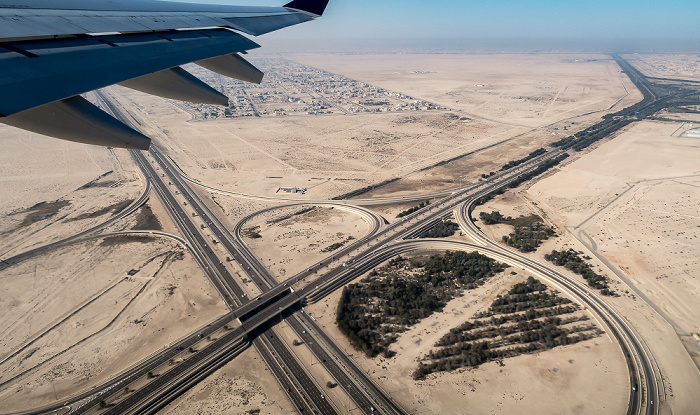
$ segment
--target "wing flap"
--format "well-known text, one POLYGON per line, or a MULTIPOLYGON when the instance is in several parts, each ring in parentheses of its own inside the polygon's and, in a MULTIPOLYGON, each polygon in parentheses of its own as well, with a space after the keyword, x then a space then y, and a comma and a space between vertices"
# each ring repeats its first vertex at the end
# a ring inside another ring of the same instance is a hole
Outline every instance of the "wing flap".
POLYGON ((177 100, 207 104, 227 106, 229 102, 228 98, 180 67, 175 67, 121 82, 119 84, 126 87, 150 94, 172 99, 177 100))
POLYGON ((232 54, 223 56, 197 61, 195 63, 205 68, 231 78, 253 83, 260 84, 265 74, 238 54, 232 54))
POLYGON ((41 134, 81 143, 122 148, 130 148, 146 150, 150 145, 150 139, 120 122, 84 99, 79 96, 41 106, 4 118, 3 123, 41 134))

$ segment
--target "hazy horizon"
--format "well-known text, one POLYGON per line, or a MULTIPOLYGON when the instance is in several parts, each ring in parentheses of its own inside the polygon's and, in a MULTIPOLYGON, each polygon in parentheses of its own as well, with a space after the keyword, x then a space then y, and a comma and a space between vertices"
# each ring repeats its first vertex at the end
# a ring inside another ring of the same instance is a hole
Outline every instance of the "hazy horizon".
MULTIPOLYGON (((648 1, 583 1, 575 3, 550 1, 526 2, 509 0, 494 2, 483 2, 448 0, 430 2, 414 0, 386 0, 381 2, 365 0, 331 0, 324 16, 316 21, 259 37, 267 52, 295 51, 322 52, 397 51, 436 52, 604 52, 700 52, 700 33, 693 19, 686 17, 700 13, 700 4, 687 1, 652 2, 648 1)), ((281 6, 286 0, 180 0, 190 2, 269 6, 281 6)))

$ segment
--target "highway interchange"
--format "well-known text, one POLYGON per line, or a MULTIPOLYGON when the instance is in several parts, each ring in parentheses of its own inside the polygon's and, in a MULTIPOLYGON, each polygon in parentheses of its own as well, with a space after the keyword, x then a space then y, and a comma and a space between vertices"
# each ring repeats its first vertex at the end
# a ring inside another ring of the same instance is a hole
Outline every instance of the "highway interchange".
MULTIPOLYGON (((564 148, 553 149, 516 167, 496 174, 477 183, 443 192, 414 196, 409 200, 438 199, 426 207, 391 224, 369 210, 353 205, 353 200, 286 203, 272 209, 304 204, 339 207, 360 215, 369 225, 368 234, 283 282, 277 281, 246 244, 241 234, 244 225, 253 215, 240 221, 230 231, 217 217, 191 186, 200 184, 186 177, 174 162, 154 145, 149 153, 133 151, 132 155, 146 177, 147 189, 142 196, 110 223, 131 213, 144 203, 151 186, 176 224, 187 247, 232 312, 200 329, 103 384, 62 404, 25 413, 43 413, 64 408, 66 413, 84 413, 95 410, 101 402, 110 404, 100 414, 155 413, 202 379, 224 365, 252 344, 257 350, 299 413, 335 414, 341 411, 324 395, 325 391, 290 350, 275 327, 282 319, 308 348, 362 413, 402 414, 407 412, 389 397, 333 340, 303 309, 305 302, 316 302, 390 258, 399 254, 422 250, 455 250, 476 251, 514 267, 525 269, 544 279, 586 306, 619 344, 627 362, 630 378, 629 414, 657 414, 659 397, 658 370, 649 351, 623 316, 585 284, 550 267, 492 242, 476 227, 469 216, 470 207, 476 199, 504 186, 541 165, 567 152, 564 148), (463 233, 474 243, 439 240, 413 239, 447 217, 455 217, 463 233), (255 284, 254 292, 247 290, 235 275, 238 268, 255 284), (150 378, 142 388, 125 394, 124 388, 135 381, 150 378), (171 361, 182 356, 182 362, 173 365, 171 361)), ((635 113, 656 106, 659 95, 640 73, 630 75, 640 89, 647 88, 644 101, 635 105, 635 113)), ((103 228, 104 224, 67 239, 21 255, 35 255, 69 243, 103 228)), ((116 116, 129 124, 129 119, 104 93, 97 93, 102 102, 116 116)), ((405 202, 406 198, 382 198, 381 203, 405 202)), ((27 258, 18 256, 5 267, 27 258)), ((629 74, 635 70, 620 64, 629 74)))

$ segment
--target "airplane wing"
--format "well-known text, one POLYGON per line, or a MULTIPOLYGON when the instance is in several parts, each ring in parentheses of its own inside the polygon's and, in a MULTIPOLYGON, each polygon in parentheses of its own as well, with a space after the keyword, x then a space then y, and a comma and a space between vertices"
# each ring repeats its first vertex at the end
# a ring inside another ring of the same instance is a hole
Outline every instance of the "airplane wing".
POLYGON ((245 36, 256 36, 321 17, 329 0, 294 0, 281 7, 253 7, 183 3, 153 0, 0 0, 0 123, 71 141, 113 147, 149 149, 149 138, 118 121, 83 98, 79 95, 114 83, 152 94, 173 99, 228 106, 228 98, 179 67, 192 62, 223 75, 250 82, 261 83, 264 74, 239 55, 260 46, 245 36))

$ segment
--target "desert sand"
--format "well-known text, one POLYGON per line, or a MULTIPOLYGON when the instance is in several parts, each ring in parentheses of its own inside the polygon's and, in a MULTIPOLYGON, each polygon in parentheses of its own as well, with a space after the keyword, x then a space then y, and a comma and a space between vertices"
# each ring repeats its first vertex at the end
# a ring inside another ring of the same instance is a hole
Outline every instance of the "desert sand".
POLYGON ((179 242, 163 239, 130 242, 112 237, 67 247, 27 261, 2 271, 3 287, 0 299, 2 305, 3 345, 0 400, 5 411, 26 409, 66 398, 76 392, 90 387, 110 377, 227 312, 216 292, 207 282, 190 256, 184 252, 179 242))
POLYGON ((696 213, 700 179, 697 163, 700 152, 697 139, 681 137, 680 123, 645 122, 634 125, 615 139, 601 144, 594 150, 528 189, 527 194, 565 234, 567 241, 595 258, 597 266, 606 271, 624 293, 622 297, 610 300, 626 317, 647 342, 661 370, 667 394, 663 406, 674 413, 691 413, 699 402, 692 385, 700 384, 700 373, 697 368, 700 345, 693 335, 700 330, 700 309, 697 305, 700 298, 700 268, 698 245, 700 218, 696 213))
POLYGON ((266 267, 271 271, 278 281, 283 281, 317 262, 340 247, 334 248, 334 244, 348 245, 367 234, 370 226, 360 216, 336 207, 324 208, 309 206, 303 206, 272 211, 263 217, 256 217, 245 223, 246 228, 256 228, 262 238, 246 238, 247 243, 266 267))
MULTIPOLYGON (((360 197, 413 194, 466 185, 507 162, 597 122, 602 116, 640 100, 641 95, 608 56, 593 55, 296 55, 289 59, 322 77, 335 74, 389 90, 444 109, 347 113, 348 99, 334 101, 300 85, 264 85, 250 91, 290 97, 257 107, 262 117, 225 118, 116 86, 107 90, 153 140, 191 179, 213 188, 246 194, 243 198, 194 186, 230 227, 252 212, 281 203, 257 197, 282 197, 299 201, 331 198, 386 179, 401 179, 360 197), (331 100, 331 113, 304 114, 299 99, 323 106, 331 100), (306 187, 306 194, 279 194, 279 187, 306 187)), ((98 296, 94 303, 117 301, 86 320, 78 313, 45 339, 47 352, 71 346, 60 334, 70 332, 73 339, 107 327, 72 352, 56 357, 0 390, 0 405, 11 409, 44 404, 90 386, 224 313, 225 307, 188 254, 181 260, 166 260, 166 255, 183 250, 175 241, 160 239, 148 243, 130 242, 107 249, 97 241, 51 253, 1 272, 14 284, 0 298, 22 298, 18 310, 5 316, 1 326, 16 331, 11 347, 18 348, 63 314, 98 296), (73 296, 61 307, 39 287, 28 290, 18 282, 43 271, 73 296), (92 276, 93 286, 77 295, 76 284, 92 276), (31 299, 46 312, 38 314, 26 308, 31 299), (140 272, 126 280, 123 273, 139 266, 140 272)), ((563 168, 556 169, 536 185, 485 206, 514 214, 537 212, 559 229, 561 236, 546 243, 532 258, 559 247, 587 249, 573 230, 577 225, 596 239, 601 257, 592 260, 624 293, 626 281, 607 266, 608 260, 686 333, 697 332, 696 239, 692 206, 697 140, 677 137, 680 124, 644 123, 563 168), (641 225, 640 217, 654 216, 656 224, 641 225), (663 238, 663 255, 657 248, 656 236, 663 238)), ((527 275, 504 275, 450 303, 443 313, 436 314, 400 336, 396 358, 371 360, 355 353, 333 324, 338 292, 310 308, 328 331, 389 394, 407 408, 422 413, 461 413, 465 407, 476 413, 623 413, 629 387, 625 365, 618 346, 605 335, 579 344, 507 360, 504 367, 489 363, 477 369, 436 375, 416 384, 410 377, 418 359, 440 335, 486 306, 494 296, 527 275)), ((63 142, 0 126, 0 139, 8 150, 0 156, 0 181, 5 197, 0 203, 0 258, 86 229, 117 212, 90 217, 99 210, 140 196, 144 182, 127 153, 63 142), (63 201, 55 216, 18 228, 35 203, 63 201), (77 189, 97 179, 101 186, 77 189)), ((250 220, 263 238, 246 240, 281 279, 327 255, 319 250, 365 234, 368 225, 356 214, 322 208, 294 220, 266 223, 283 211, 250 220)), ((169 406, 168 413, 288 413, 292 407, 254 351, 247 351, 169 406)), ((681 414, 696 406, 690 389, 699 383, 698 372, 670 324, 631 289, 612 303, 626 314, 654 353, 664 380, 665 408, 681 414)), ((48 356, 39 353, 1 368, 10 376, 48 356)), ((178 233, 153 194, 149 204, 166 232, 178 233)), ((391 221, 411 204, 372 208, 391 221)), ((109 232, 130 229, 137 222, 133 215, 109 227, 109 232)), ((328 397, 347 412, 347 398, 336 390, 328 397)), ((319 367, 312 370, 321 386, 329 379, 319 367)), ((299 359, 311 359, 304 348, 296 348, 299 359)), ((489 230, 495 237, 509 230, 505 227, 489 230)), ((282 326, 282 333, 290 343, 293 337, 282 326)), ((237 111, 248 105, 244 94, 237 111)))
POLYGON ((609 108, 622 98, 635 100, 638 93, 609 56, 601 55, 524 54, 462 55, 405 54, 389 55, 293 55, 290 59, 326 70, 428 100, 482 119, 494 120, 504 124, 537 127, 559 121, 561 118, 609 108))
MULTIPOLYGON (((386 191, 391 193, 428 191, 474 180, 482 173, 497 169, 506 161, 526 155, 534 149, 594 123, 605 113, 617 110, 641 99, 640 94, 609 57, 594 55, 571 56, 567 55, 380 55, 356 56, 334 55, 294 55, 289 60, 318 67, 330 78, 335 73, 399 93, 410 94, 413 98, 437 102, 449 109, 438 111, 411 111, 308 116, 301 115, 200 119, 178 105, 166 105, 162 99, 117 87, 112 88, 113 94, 163 150, 192 178, 213 187, 253 195, 276 196, 279 187, 301 187, 309 189, 305 195, 283 195, 290 199, 315 200, 333 197, 367 185, 398 177, 405 179, 388 186, 386 191), (511 144, 475 154, 458 164, 451 163, 443 169, 423 170, 439 163, 502 142, 511 144), (424 67, 429 67, 429 73, 413 74, 424 67)), ((265 80, 261 86, 271 90, 277 88, 274 82, 265 80)))
POLYGON ((3 196, 0 200, 0 258, 6 258, 34 246, 46 244, 82 231, 104 221, 117 211, 100 212, 104 207, 125 208, 124 203, 136 199, 144 191, 144 182, 131 158, 126 150, 97 147, 68 142, 26 132, 0 124, 0 135, 4 148, 0 156, 0 186, 3 196), (40 203, 54 203, 58 201, 65 205, 48 217, 39 220, 28 218, 31 208, 40 203))
POLYGON ((442 313, 436 313, 400 334, 396 343, 390 347, 398 353, 389 360, 383 357, 369 358, 353 347, 335 326, 335 309, 340 292, 306 308, 368 374, 394 399, 411 413, 438 414, 458 414, 468 407, 470 413, 491 413, 500 414, 523 413, 541 414, 586 413, 617 414, 624 411, 627 403, 628 380, 625 363, 619 348, 606 335, 573 345, 553 349, 545 352, 505 359, 503 368, 493 361, 476 368, 433 374, 423 381, 414 381, 411 375, 418 365, 418 359, 423 357, 442 336, 480 311, 484 311, 497 295, 506 291, 512 284, 523 281, 529 274, 520 271, 515 275, 510 275, 512 268, 489 280, 481 287, 465 292, 463 296, 450 301, 442 313))
POLYGON ((633 55, 623 55, 623 57, 646 75, 652 77, 687 80, 700 81, 700 60, 697 54, 635 54, 633 55))

